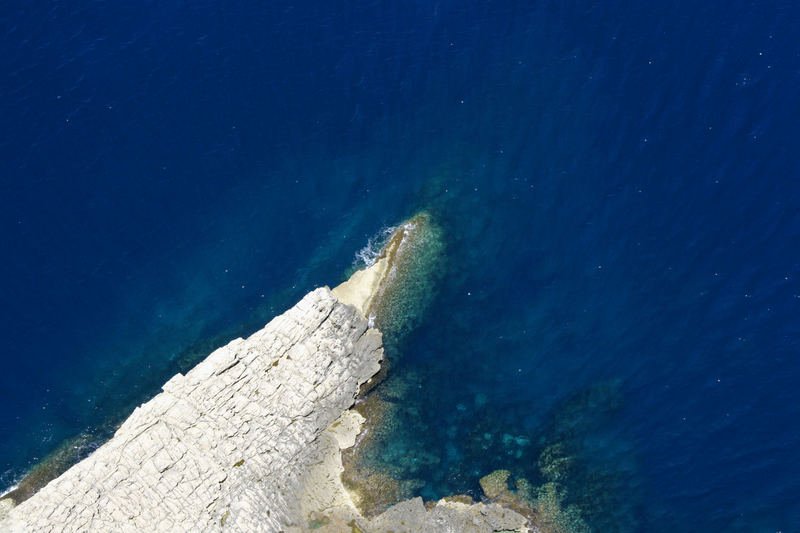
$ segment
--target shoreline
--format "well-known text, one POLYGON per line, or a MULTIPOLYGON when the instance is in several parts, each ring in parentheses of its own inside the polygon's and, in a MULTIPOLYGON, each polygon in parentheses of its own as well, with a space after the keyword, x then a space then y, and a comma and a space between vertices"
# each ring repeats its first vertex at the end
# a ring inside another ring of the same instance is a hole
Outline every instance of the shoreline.
POLYGON ((0 498, 0 526, 7 531, 45 531, 58 524, 65 530, 178 530, 319 531, 323 533, 385 531, 387 527, 405 524, 409 531, 440 531, 444 527, 461 531, 528 531, 528 518, 496 502, 476 503, 457 498, 424 503, 420 497, 402 501, 375 516, 365 517, 358 507, 359 494, 348 491, 342 480, 344 470, 342 453, 364 440, 367 420, 352 406, 379 373, 384 359, 383 336, 375 326, 375 314, 393 305, 391 283, 403 282, 397 265, 407 260, 399 255, 417 227, 410 221, 398 227, 373 265, 358 271, 332 291, 326 287, 310 292, 297 304, 246 339, 237 339, 218 349, 185 375, 177 374, 162 387, 162 392, 136 409, 105 444, 14 508, 11 498, 0 498))

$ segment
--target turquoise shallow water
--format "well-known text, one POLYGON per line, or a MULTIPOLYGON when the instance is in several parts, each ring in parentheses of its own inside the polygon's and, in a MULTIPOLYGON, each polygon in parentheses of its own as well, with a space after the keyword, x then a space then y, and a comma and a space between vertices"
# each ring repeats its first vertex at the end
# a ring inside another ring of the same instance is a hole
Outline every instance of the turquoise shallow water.
POLYGON ((397 347, 393 377, 421 392, 403 401, 408 423, 384 458, 406 468, 425 498, 478 489, 477 478, 502 466, 536 479, 542 449, 560 442, 574 459, 566 493, 598 531, 720 531, 792 531, 800 520, 797 403, 798 207, 796 31, 797 9, 787 2, 643 6, 624 3, 513 4, 306 5, 223 6, 208 3, 131 8, 98 4, 18 6, 1 19, 3 156, 1 299, 3 303, 0 444, 1 485, 10 486, 34 462, 71 436, 87 431, 99 439, 167 379, 232 337, 253 331, 316 286, 338 283, 370 236, 425 207, 433 213, 446 235, 443 276, 419 327, 397 347))

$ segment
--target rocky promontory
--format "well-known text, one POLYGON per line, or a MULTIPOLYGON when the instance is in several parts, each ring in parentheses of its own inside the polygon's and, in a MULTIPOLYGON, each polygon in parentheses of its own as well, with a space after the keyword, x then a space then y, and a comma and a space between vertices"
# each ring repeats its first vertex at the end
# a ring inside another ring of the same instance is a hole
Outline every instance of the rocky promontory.
POLYGON ((351 408, 364 385, 378 373, 383 355, 383 338, 366 315, 391 268, 392 257, 384 255, 375 265, 361 271, 333 292, 324 286, 309 293, 300 302, 246 339, 237 339, 215 351, 185 375, 177 374, 164 385, 162 392, 136 409, 108 442, 25 501, 0 500, 0 530, 12 532, 59 531, 153 531, 330 532, 527 531, 525 517, 496 503, 465 503, 456 499, 425 504, 418 498, 405 501, 370 519, 364 518, 341 481, 341 450, 354 445, 364 419, 351 408))

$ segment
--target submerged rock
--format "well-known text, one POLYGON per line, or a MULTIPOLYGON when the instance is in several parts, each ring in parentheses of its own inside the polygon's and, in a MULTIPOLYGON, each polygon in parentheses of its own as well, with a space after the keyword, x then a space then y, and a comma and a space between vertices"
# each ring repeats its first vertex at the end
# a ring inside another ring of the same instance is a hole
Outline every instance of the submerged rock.
POLYGON ((567 504, 565 491, 557 483, 550 481, 536 488, 525 478, 514 479, 515 491, 509 487, 510 471, 503 469, 494 471, 480 479, 481 488, 488 499, 504 508, 512 510, 527 519, 527 523, 531 530, 541 533, 590 533, 591 530, 576 506, 567 504))
POLYGON ((480 479, 479 483, 485 495, 491 499, 496 498, 508 490, 507 481, 510 475, 509 470, 497 470, 480 479))
POLYGON ((93 449, 93 444, 89 434, 80 434, 61 443, 58 448, 32 467, 28 473, 20 481, 16 487, 4 494, 0 500, 0 504, 10 508, 28 499, 48 483, 60 475, 73 465, 83 456, 93 449))

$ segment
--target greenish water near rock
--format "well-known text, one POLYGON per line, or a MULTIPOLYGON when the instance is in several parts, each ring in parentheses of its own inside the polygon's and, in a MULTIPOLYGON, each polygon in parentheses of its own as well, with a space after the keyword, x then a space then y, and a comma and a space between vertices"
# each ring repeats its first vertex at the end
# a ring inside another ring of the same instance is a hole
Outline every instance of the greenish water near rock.
POLYGON ((424 211, 415 215, 400 225, 396 230, 399 243, 392 253, 389 270, 372 307, 369 311, 375 326, 381 330, 389 357, 400 357, 399 343, 424 320, 426 312, 436 295, 437 286, 445 272, 445 242, 441 229, 432 215, 424 211))
MULTIPOLYGON (((613 425, 614 416, 624 400, 618 382, 604 381, 590 385, 536 415, 539 424, 532 428, 510 412, 498 411, 485 392, 477 392, 471 401, 456 404, 453 414, 437 426, 426 412, 432 398, 452 385, 447 376, 440 374, 437 383, 426 374, 429 365, 409 356, 420 341, 413 334, 422 323, 427 331, 435 335, 437 317, 430 314, 430 305, 441 296, 437 286, 451 274, 446 259, 448 236, 430 215, 426 215, 423 234, 398 260, 398 270, 382 299, 374 322, 384 332, 390 368, 388 377, 355 406, 367 419, 367 437, 353 450, 345 452, 345 484, 360 494, 370 491, 363 509, 369 515, 377 514, 393 503, 421 494, 429 499, 464 493, 476 499, 487 499, 487 494, 478 487, 478 480, 490 472, 505 469, 511 473, 508 503, 526 511, 543 531, 558 533, 585 533, 591 531, 628 531, 637 527, 630 500, 632 492, 625 484, 635 472, 635 464, 618 462, 616 458, 598 461, 592 441, 613 425)), ((446 197, 430 210, 448 213, 446 197)), ((371 248, 381 241, 379 236, 371 241, 371 248)))

